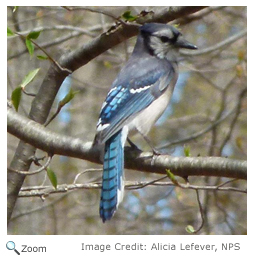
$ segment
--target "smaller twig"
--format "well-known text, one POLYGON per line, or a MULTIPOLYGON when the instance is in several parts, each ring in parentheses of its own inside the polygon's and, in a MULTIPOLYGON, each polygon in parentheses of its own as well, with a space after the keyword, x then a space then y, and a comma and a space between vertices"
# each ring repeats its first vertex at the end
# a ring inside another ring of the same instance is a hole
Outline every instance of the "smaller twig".
POLYGON ((229 127, 225 137, 222 142, 220 146, 219 152, 221 153, 224 147, 230 139, 231 137, 236 124, 239 116, 241 112, 242 104, 242 102, 247 92, 247 88, 245 87, 240 93, 238 99, 238 105, 237 103, 236 111, 231 122, 228 127, 229 127))
POLYGON ((62 8, 68 11, 72 11, 72 9, 66 6, 61 6, 62 8))
POLYGON ((34 97, 37 95, 34 93, 30 93, 26 91, 24 87, 21 87, 22 92, 27 95, 30 96, 34 97))
MULTIPOLYGON (((57 186, 57 189, 55 189, 51 186, 38 186, 22 187, 18 197, 24 197, 47 196, 51 194, 62 193, 75 190, 82 189, 101 189, 101 183, 95 182, 90 183, 82 184, 62 184, 57 186)), ((137 189, 141 189, 147 186, 177 186, 183 189, 200 190, 224 191, 231 191, 235 192, 246 193, 246 190, 242 190, 237 188, 228 187, 208 186, 199 186, 187 184, 183 184, 179 183, 176 185, 171 182, 159 182, 168 176, 158 179, 154 180, 145 182, 140 182, 130 181, 126 182, 125 189, 130 190, 137 189)))
MULTIPOLYGON (((36 27, 31 30, 20 31, 19 34, 22 35, 26 36, 28 34, 32 32, 39 32, 55 30, 59 30, 64 31, 64 30, 69 31, 78 32, 86 35, 91 37, 95 37, 97 35, 91 31, 98 30, 101 28, 97 25, 95 25, 88 29, 87 30, 82 28, 69 25, 56 25, 54 26, 44 26, 36 27)), ((9 40, 16 38, 19 35, 15 34, 17 35, 9 36, 8 39, 9 40)), ((110 25, 109 22, 108 25, 110 25)), ((42 48, 42 45, 41 46, 42 48)))
POLYGON ((39 161, 43 161, 46 157, 46 156, 41 157, 37 157, 34 155, 30 157, 29 156, 29 160, 33 161, 35 165, 41 167, 42 166, 39 161))
MULTIPOLYGON (((147 182, 144 182, 137 185, 126 185, 126 189, 130 190, 139 189, 143 188, 150 185, 157 185, 156 183, 167 178, 169 176, 165 175, 167 176, 164 176, 158 179, 147 182)), ((172 183, 171 185, 173 185, 172 183)))
POLYGON ((201 203, 200 199, 199 192, 198 190, 194 190, 196 191, 196 195, 199 208, 199 209, 201 216, 201 220, 202 220, 201 224, 198 229, 197 229, 192 233, 196 233, 195 234, 199 232, 202 228, 205 222, 203 209, 201 203))
POLYGON ((243 29, 243 30, 236 34, 216 44, 211 46, 204 49, 193 51, 195 52, 189 52, 191 51, 183 52, 182 50, 182 55, 192 56, 196 56, 210 53, 211 52, 218 50, 222 50, 221 49, 226 47, 231 44, 244 37, 247 35, 247 29, 243 29))
POLYGON ((195 133, 191 135, 184 138, 180 139, 170 142, 167 143, 161 146, 158 146, 157 149, 160 150, 171 146, 174 145, 187 142, 191 140, 196 139, 201 136, 205 134, 217 126, 222 122, 225 120, 237 110, 238 106, 238 104, 234 107, 227 113, 223 116, 213 122, 213 123, 202 130, 195 133))
POLYGON ((191 22, 202 19, 203 20, 206 16, 215 11, 225 8, 225 6, 209 6, 211 7, 206 7, 206 8, 199 11, 195 13, 190 14, 181 18, 179 18, 173 21, 172 24, 180 24, 180 26, 191 23, 191 22))
POLYGON ((227 184, 237 181, 239 179, 230 179, 232 180, 227 180, 229 181, 224 182, 217 186, 217 190, 218 189, 222 187, 227 184))
MULTIPOLYGON (((22 187, 18 197, 25 197, 46 196, 54 193, 62 193, 79 189, 101 189, 101 182, 89 182, 85 184, 66 184, 58 185, 56 190, 51 186, 42 186, 22 187)), ((246 190, 242 190, 237 188, 229 187, 222 187, 222 185, 216 186, 200 186, 192 185, 188 183, 186 184, 182 184, 178 182, 176 185, 171 182, 159 182, 164 179, 168 176, 162 176, 164 177, 150 181, 141 182, 131 181, 127 181, 125 185, 125 189, 130 190, 141 189, 147 186, 175 186, 179 187, 183 189, 200 190, 225 191, 230 191, 243 193, 247 193, 246 190)), ((80 173, 74 178, 75 183, 79 176, 85 172, 85 171, 80 173)), ((228 181, 229 184, 232 181, 228 181)))
MULTIPOLYGON (((62 36, 55 38, 50 41, 43 43, 41 43, 41 47, 43 48, 46 48, 51 47, 55 45, 60 44, 72 38, 79 36, 83 34, 82 32, 81 32, 74 31, 69 34, 64 36, 62 36)), ((14 58, 17 58, 22 55, 28 52, 26 48, 21 51, 13 55, 8 57, 8 60, 10 60, 14 58)))
MULTIPOLYGON (((188 182, 186 182, 186 184, 179 183, 177 179, 176 182, 177 183, 166 182, 159 183, 157 182, 150 183, 148 181, 149 185, 160 186, 177 186, 183 189, 201 190, 208 190, 227 191, 231 191, 243 193, 247 193, 247 190, 240 189, 233 187, 223 187, 222 184, 217 186, 201 186, 193 185, 188 182)), ((139 184, 141 187, 143 183, 144 185, 144 182, 139 182, 139 184)), ((231 179, 228 183, 232 182, 232 180, 231 179)), ((225 185, 226 183, 226 182, 224 183, 225 185)))
POLYGON ((96 13, 99 13, 109 17, 115 20, 116 21, 120 22, 121 24, 126 26, 130 26, 131 24, 124 21, 119 17, 114 16, 113 14, 107 11, 102 10, 98 9, 94 9, 89 7, 76 7, 72 8, 65 6, 61 6, 65 9, 69 11, 73 11, 82 10, 88 11, 96 13))
POLYGON ((51 186, 29 187, 22 187, 19 193, 19 197, 34 197, 36 196, 41 197, 43 196, 45 198, 51 194, 61 193, 65 193, 69 191, 72 191, 78 189, 99 189, 101 188, 101 184, 97 183, 91 183, 87 184, 72 184, 68 185, 66 184, 58 185, 56 189, 51 186))
MULTIPOLYGON (((73 184, 77 184, 76 183, 79 177, 83 174, 94 171, 94 172, 97 171, 101 171, 104 169, 89 169, 85 170, 81 172, 76 175, 74 180, 73 183, 73 184)), ((90 183, 96 181, 96 178, 95 178, 90 181, 87 182, 90 183)))
POLYGON ((211 79, 205 76, 202 72, 198 72, 197 74, 203 79, 207 82, 214 88, 220 92, 222 93, 224 89, 220 86, 216 85, 211 79))
MULTIPOLYGON (((55 64, 53 65, 56 65, 61 71, 68 72, 70 75, 72 72, 72 71, 66 68, 61 67, 59 63, 52 58, 47 52, 46 50, 37 44, 34 40, 30 39, 31 42, 46 55, 51 62, 55 64)), ((22 35, 21 33, 15 32, 15 34, 16 34, 21 37, 21 38, 26 39, 26 36, 22 35)))
POLYGON ((234 228, 232 226, 230 221, 229 220, 230 216, 228 212, 227 212, 225 208, 221 203, 219 198, 215 190, 213 193, 214 195, 215 205, 222 213, 224 217, 224 221, 226 225, 227 225, 231 232, 231 234, 234 234, 234 228))
POLYGON ((43 51, 45 55, 49 58, 49 60, 55 64, 61 71, 68 72, 70 75, 72 72, 72 71, 66 68, 61 67, 61 65, 49 55, 46 51, 47 50, 45 50, 37 44, 34 40, 30 39, 30 41, 42 51, 43 51))
POLYGON ((53 120, 54 120, 61 110, 63 106, 61 106, 59 105, 56 111, 53 115, 49 120, 45 122, 44 126, 47 127, 52 121, 53 120))
POLYGON ((20 211, 15 215, 13 215, 11 219, 12 221, 23 216, 37 212, 45 209, 49 207, 54 205, 62 200, 66 197, 68 196, 65 194, 62 195, 56 199, 48 202, 49 203, 43 204, 45 205, 40 205, 34 208, 31 209, 29 208, 24 209, 26 210, 20 211))
POLYGON ((22 171, 16 170, 9 168, 8 167, 8 171, 10 171, 25 175, 34 175, 41 172, 42 171, 46 169, 49 165, 52 159, 52 156, 48 156, 48 158, 45 164, 40 166, 40 168, 36 170, 30 171, 22 171))

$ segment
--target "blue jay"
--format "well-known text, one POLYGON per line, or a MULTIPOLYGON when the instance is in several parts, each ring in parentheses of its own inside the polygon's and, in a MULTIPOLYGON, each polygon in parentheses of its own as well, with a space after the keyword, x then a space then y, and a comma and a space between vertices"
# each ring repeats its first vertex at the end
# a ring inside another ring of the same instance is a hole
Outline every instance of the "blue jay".
POLYGON ((131 56, 114 81, 110 90, 102 107, 97 125, 97 132, 94 141, 94 145, 105 144, 104 153, 102 185, 100 205, 100 216, 103 222, 111 219, 123 197, 124 181, 124 146, 129 131, 137 131, 144 136, 148 133, 150 129, 165 110, 171 98, 173 90, 178 77, 178 69, 177 60, 180 48, 197 49, 197 47, 185 40, 177 29, 169 25, 154 23, 148 23, 141 26, 135 47, 131 56))

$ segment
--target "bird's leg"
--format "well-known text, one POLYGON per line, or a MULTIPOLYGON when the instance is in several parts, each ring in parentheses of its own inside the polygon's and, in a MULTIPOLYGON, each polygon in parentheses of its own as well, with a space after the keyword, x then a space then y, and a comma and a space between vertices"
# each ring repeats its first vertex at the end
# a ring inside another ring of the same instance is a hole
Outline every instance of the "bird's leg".
POLYGON ((153 146, 151 142, 148 137, 147 137, 139 131, 138 131, 149 146, 152 150, 153 154, 153 156, 157 156, 163 154, 161 152, 154 147, 153 146))
POLYGON ((158 156, 162 154, 162 153, 153 147, 151 142, 148 137, 147 137, 141 133, 140 133, 149 146, 152 150, 153 154, 152 156, 151 165, 154 165, 155 161, 158 156))

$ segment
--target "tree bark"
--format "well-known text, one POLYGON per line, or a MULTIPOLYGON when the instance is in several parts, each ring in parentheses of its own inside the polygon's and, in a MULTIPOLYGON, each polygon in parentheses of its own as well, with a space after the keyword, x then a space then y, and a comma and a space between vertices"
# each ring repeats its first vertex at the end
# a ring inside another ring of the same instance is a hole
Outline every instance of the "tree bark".
MULTIPOLYGON (((247 161, 236 160, 220 157, 173 157, 169 155, 160 155, 153 158, 151 153, 149 153, 133 150, 129 147, 126 147, 125 152, 125 168, 146 172, 166 174, 166 169, 169 169, 174 174, 182 177, 193 176, 212 176, 233 178, 240 179, 247 179, 247 161)), ((55 154, 78 158, 97 163, 101 163, 101 150, 103 149, 92 148, 92 142, 84 142, 77 138, 68 137, 51 131, 38 123, 20 115, 10 108, 9 107, 7 113, 8 121, 7 125, 8 132, 33 146, 46 152, 51 155, 55 154)))

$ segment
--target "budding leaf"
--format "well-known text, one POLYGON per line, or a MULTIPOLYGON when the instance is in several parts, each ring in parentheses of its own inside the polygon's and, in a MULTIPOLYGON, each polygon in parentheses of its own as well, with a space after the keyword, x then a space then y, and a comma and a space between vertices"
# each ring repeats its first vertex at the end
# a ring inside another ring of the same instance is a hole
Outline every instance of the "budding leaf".
POLYGON ((176 178, 175 179, 175 175, 168 169, 166 169, 166 172, 171 181, 176 185, 178 185, 179 184, 176 178))
POLYGON ((236 73, 238 77, 242 77, 244 72, 243 67, 241 65, 237 65, 236 68, 236 73))
POLYGON ((26 42, 25 40, 26 46, 27 48, 31 57, 33 56, 34 52, 34 46, 30 39, 28 38, 26 38, 26 42))
POLYGON ((59 108, 62 107, 72 100, 77 93, 79 93, 79 91, 75 91, 71 89, 70 90, 67 94, 59 103, 59 108))
POLYGON ((14 6, 13 11, 13 13, 17 11, 19 7, 20 6, 14 6))
POLYGON ((104 61, 103 63, 106 68, 112 68, 112 66, 111 62, 107 61, 104 61))
POLYGON ((24 89, 26 85, 27 86, 30 82, 32 82, 35 77, 40 69, 40 68, 36 69, 35 69, 29 72, 24 78, 21 84, 20 83, 20 87, 24 89))
POLYGON ((243 138, 241 137, 237 137, 235 140, 237 147, 241 150, 243 150, 243 138))
POLYGON ((37 39, 39 36, 41 32, 42 31, 33 31, 29 33, 26 37, 26 42, 25 40, 26 46, 27 48, 31 57, 33 56, 34 52, 34 47, 35 49, 33 42, 30 40, 35 39, 37 39))
POLYGON ((191 234, 194 233, 195 233, 195 228, 194 230, 193 226, 189 225, 185 228, 187 232, 191 234))
POLYGON ((14 34, 11 29, 7 27, 7 36, 13 36, 14 34))
POLYGON ((190 151, 190 146, 184 146, 184 153, 186 157, 190 157, 191 156, 190 151))
POLYGON ((241 50, 239 52, 238 50, 237 56, 238 54, 238 59, 239 61, 243 61, 245 57, 245 51, 241 50))
POLYGON ((11 95, 11 99, 12 103, 16 110, 17 112, 18 110, 21 98, 21 88, 20 86, 16 88, 15 88, 12 93, 11 95))
POLYGON ((41 32, 42 31, 33 31, 29 33, 26 38, 29 39, 37 39, 39 36, 41 32))
POLYGON ((49 59, 47 56, 37 55, 37 59, 41 60, 45 60, 49 59))
POLYGON ((57 179, 56 175, 52 169, 48 168, 47 169, 47 174, 50 181, 54 188, 57 189, 57 179))
POLYGON ((123 13, 122 16, 125 20, 132 21, 133 21, 138 17, 136 16, 131 15, 131 12, 129 11, 127 11, 123 13))

